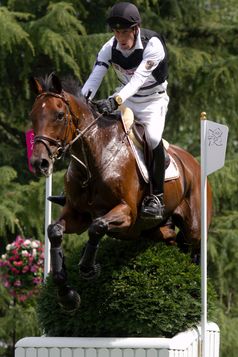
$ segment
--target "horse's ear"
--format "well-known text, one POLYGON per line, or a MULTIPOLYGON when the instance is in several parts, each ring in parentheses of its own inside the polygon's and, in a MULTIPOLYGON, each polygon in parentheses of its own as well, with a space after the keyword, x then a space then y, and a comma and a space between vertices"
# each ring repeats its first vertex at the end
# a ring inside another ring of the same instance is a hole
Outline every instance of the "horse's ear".
POLYGON ((61 81, 58 77, 58 76, 53 73, 52 72, 51 79, 52 81, 53 91, 59 94, 62 92, 62 86, 61 81))
POLYGON ((43 92, 43 90, 42 86, 39 81, 35 78, 34 77, 30 77, 29 79, 29 83, 31 90, 32 91, 36 94, 38 95, 39 94, 43 92))

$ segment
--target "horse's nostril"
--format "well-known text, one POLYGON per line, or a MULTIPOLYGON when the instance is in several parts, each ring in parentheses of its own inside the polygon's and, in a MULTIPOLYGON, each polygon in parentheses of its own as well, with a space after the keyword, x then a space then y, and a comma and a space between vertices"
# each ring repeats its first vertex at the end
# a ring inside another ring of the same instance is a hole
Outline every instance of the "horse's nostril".
POLYGON ((40 169, 44 171, 48 169, 49 168, 49 164, 48 160, 44 159, 43 158, 40 164, 40 169))
POLYGON ((37 176, 40 175, 44 174, 45 175, 47 174, 49 170, 50 164, 48 160, 44 158, 40 158, 32 157, 31 162, 32 168, 33 166, 34 171, 37 176))

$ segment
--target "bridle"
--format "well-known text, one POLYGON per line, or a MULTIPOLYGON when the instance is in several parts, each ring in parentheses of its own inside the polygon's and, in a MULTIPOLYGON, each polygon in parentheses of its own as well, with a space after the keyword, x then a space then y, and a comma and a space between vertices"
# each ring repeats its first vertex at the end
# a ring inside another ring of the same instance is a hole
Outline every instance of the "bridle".
POLYGON ((53 161, 61 159, 66 152, 73 144, 76 141, 82 137, 97 121, 103 114, 99 114, 86 128, 81 131, 77 127, 75 130, 76 136, 69 142, 67 142, 67 135, 70 130, 72 130, 73 119, 80 120, 77 116, 73 111, 70 106, 69 100, 68 100, 64 91, 63 90, 61 95, 53 92, 43 92, 38 95, 36 99, 43 97, 49 96, 58 98, 62 100, 66 105, 66 110, 67 110, 65 118, 65 123, 66 129, 62 140, 55 139, 49 136, 45 135, 35 135, 34 140, 34 144, 39 143, 43 143, 48 153, 49 158, 53 161), (56 149, 54 151, 50 148, 52 144, 56 149))
MULTIPOLYGON (((89 165, 88 157, 87 152, 84 141, 82 138, 104 114, 100 114, 96 111, 96 117, 84 129, 80 130, 75 124, 72 129, 73 121, 78 123, 80 119, 77 116, 73 111, 67 98, 67 94, 63 91, 59 94, 52 92, 44 92, 39 94, 37 98, 48 96, 55 97, 61 99, 66 105, 67 111, 65 117, 65 123, 66 129, 62 140, 58 140, 46 135, 36 135, 34 138, 34 144, 38 143, 42 143, 45 147, 48 153, 49 158, 52 160, 52 164, 56 160, 61 159, 66 152, 77 140, 81 140, 81 148, 82 160, 75 155, 71 151, 71 157, 80 165, 82 170, 84 179, 82 179, 81 186, 83 188, 88 187, 89 183, 92 182, 93 177, 89 165), (74 129, 74 137, 71 141, 67 142, 67 137, 68 133, 74 129), (55 150, 52 150, 51 145, 54 146, 55 150)), ((104 171, 115 157, 124 145, 124 137, 120 145, 116 146, 116 150, 106 164, 101 170, 97 171, 97 175, 100 171, 104 171)), ((86 99, 88 103, 91 108, 92 115, 95 114, 95 110, 94 106, 89 104, 96 104, 86 99)), ((125 138, 128 137, 128 133, 125 131, 125 138)), ((94 174, 94 179, 96 179, 96 177, 94 174)))

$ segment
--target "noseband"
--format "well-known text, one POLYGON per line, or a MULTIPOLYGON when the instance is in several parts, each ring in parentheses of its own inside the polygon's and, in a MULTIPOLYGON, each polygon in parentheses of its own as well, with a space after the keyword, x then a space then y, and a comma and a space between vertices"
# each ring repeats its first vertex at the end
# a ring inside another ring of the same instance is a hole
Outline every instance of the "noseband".
POLYGON ((62 144, 61 140, 57 140, 45 135, 36 135, 34 138, 34 144, 39 143, 43 143, 46 148, 50 159, 54 161, 57 159, 60 159, 65 152, 66 145, 62 145, 62 144), (53 152, 50 147, 50 143, 51 144, 56 147, 56 150, 53 152))

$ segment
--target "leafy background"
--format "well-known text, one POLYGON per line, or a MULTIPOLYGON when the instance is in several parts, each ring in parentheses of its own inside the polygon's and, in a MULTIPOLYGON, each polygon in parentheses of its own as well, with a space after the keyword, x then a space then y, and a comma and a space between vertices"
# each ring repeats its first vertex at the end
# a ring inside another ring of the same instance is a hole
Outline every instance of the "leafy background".
MULTIPOLYGON (((214 216, 209 235, 209 276, 215 286, 218 296, 217 321, 221 329, 222 347, 222 355, 238 356, 238 335, 237 331, 238 309, 237 265, 238 201, 236 178, 238 165, 238 122, 237 118, 238 94, 237 82, 238 64, 237 56, 238 48, 238 11, 236 0, 139 0, 134 2, 140 9, 143 19, 143 26, 163 33, 168 42, 170 67, 169 76, 169 88, 170 102, 165 133, 166 139, 183 147, 199 158, 200 152, 200 113, 206 110, 208 118, 230 126, 226 164, 223 169, 209 177, 213 188, 214 200, 214 216)), ((0 176, 1 180, 0 203, 0 252, 4 253, 6 244, 14 240, 17 234, 43 240, 44 234, 44 179, 35 179, 28 170, 26 157, 25 132, 31 126, 28 117, 34 99, 29 87, 28 80, 31 75, 38 76, 55 71, 62 77, 69 76, 76 78, 80 86, 87 78, 95 60, 95 56, 100 47, 111 35, 105 25, 105 15, 114 2, 110 0, 89 1, 85 0, 71 0, 62 2, 55 0, 2 0, 0 4, 0 105, 0 176)), ((32 320, 28 331, 20 322, 7 337, 3 326, 13 326, 12 306, 6 291, 2 291, 0 313, 0 340, 5 342, 9 351, 13 340, 22 336, 40 333, 34 313, 30 314, 32 320)), ((104 98, 111 94, 116 82, 114 73, 110 71, 98 94, 98 98, 104 98)), ((63 171, 67 165, 67 159, 57 164, 53 182, 54 193, 61 192, 63 171)), ((29 308, 34 311, 34 300, 31 305, 18 307, 20 320, 29 308)), ((58 208, 54 207, 53 218, 58 214, 58 208)), ((1 355, 6 355, 5 348, 1 355)))

